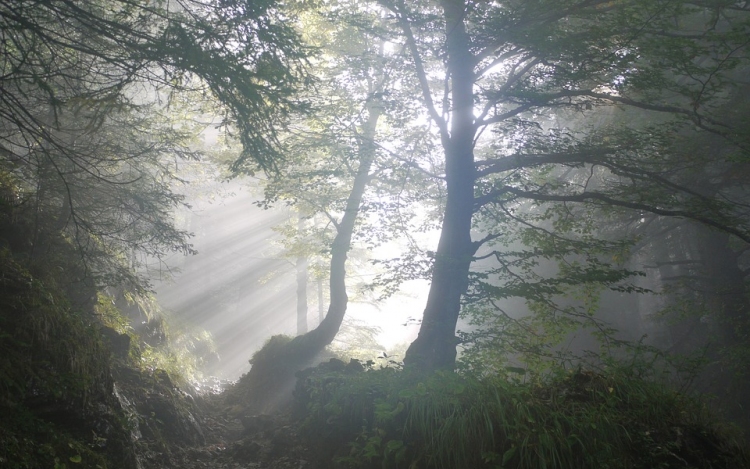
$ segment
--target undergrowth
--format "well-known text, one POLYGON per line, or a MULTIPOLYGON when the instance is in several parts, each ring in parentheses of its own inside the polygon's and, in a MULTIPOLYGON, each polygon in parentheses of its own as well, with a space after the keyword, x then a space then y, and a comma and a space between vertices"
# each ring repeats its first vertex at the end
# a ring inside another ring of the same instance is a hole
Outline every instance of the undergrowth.
MULTIPOLYGON (((175 388, 185 370, 193 371, 195 363, 184 359, 182 355, 188 354, 191 343, 170 341, 167 330, 161 343, 145 344, 131 326, 130 321, 115 305, 113 299, 80 282, 75 294, 92 300, 72 302, 68 284, 58 278, 76 266, 51 269, 30 266, 26 256, 2 247, 0 251, 0 467, 23 469, 97 468, 102 469, 132 468, 136 466, 131 430, 139 424, 141 432, 162 440, 169 439, 161 433, 188 441, 200 441, 203 436, 193 437, 197 427, 190 422, 195 409, 175 388), (122 395, 127 389, 131 402, 138 396, 139 409, 146 413, 128 419, 112 387, 116 379, 122 395)), ((59 260, 76 260, 72 254, 57 252, 59 260)))
POLYGON ((112 467, 102 450, 107 444, 112 445, 106 438, 94 434, 94 438, 89 444, 79 435, 70 434, 70 430, 40 418, 26 408, 15 407, 5 410, 3 417, 5 422, 0 427, 0 467, 11 469, 19 469, 45 467, 52 469, 96 469, 112 467))
POLYGON ((85 406, 88 398, 95 393, 106 393, 109 377, 106 350, 95 330, 90 327, 90 319, 81 312, 70 308, 64 295, 52 285, 33 276, 16 262, 8 250, 0 250, 0 308, 3 312, 0 317, 0 394, 6 402, 14 402, 14 397, 32 395, 39 399, 46 398, 61 400, 80 407, 85 406))
POLYGON ((0 415, 0 467, 17 468, 101 468, 126 467, 123 450, 127 433, 115 414, 101 414, 100 405, 111 402, 111 382, 109 354, 96 328, 91 327, 93 316, 71 306, 66 294, 56 286, 54 278, 35 275, 18 263, 9 250, 3 248, 0 252, 0 415), (96 423, 95 431, 91 430, 92 421, 96 423))
POLYGON ((735 440, 731 430, 718 424, 701 403, 657 383, 636 377, 626 369, 615 369, 602 374, 584 371, 560 374, 540 382, 526 383, 493 377, 477 378, 450 373, 438 373, 422 380, 397 369, 382 369, 358 373, 313 372, 300 381, 296 393, 297 404, 305 409, 305 431, 324 459, 335 459, 338 468, 492 468, 537 469, 544 468, 617 469, 721 468, 732 469, 750 467, 748 456, 735 440))
POLYGON ((181 386, 185 386, 202 378, 202 370, 207 360, 217 354, 215 345, 209 331, 185 326, 162 309, 152 294, 137 294, 127 292, 122 299, 130 309, 136 309, 140 315, 149 319, 135 329, 130 318, 120 310, 115 297, 99 292, 95 309, 99 322, 123 338, 127 337, 127 352, 124 358, 129 365, 146 373, 152 373, 158 370, 165 370, 172 380, 181 386))

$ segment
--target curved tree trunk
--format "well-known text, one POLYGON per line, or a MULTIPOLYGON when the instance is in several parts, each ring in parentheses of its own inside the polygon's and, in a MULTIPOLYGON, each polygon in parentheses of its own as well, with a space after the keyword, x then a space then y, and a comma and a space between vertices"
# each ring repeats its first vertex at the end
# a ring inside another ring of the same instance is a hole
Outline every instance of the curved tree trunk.
POLYGON ((364 124, 359 147, 360 163, 350 192, 342 219, 336 226, 337 233, 331 247, 330 278, 330 302, 326 316, 316 329, 294 339, 298 347, 304 348, 308 357, 314 357, 326 346, 332 342, 339 330, 346 312, 348 301, 346 290, 346 261, 362 199, 370 177, 370 171, 374 157, 375 150, 374 141, 376 126, 383 109, 381 104, 375 100, 370 100, 366 106, 368 117, 364 124))
POLYGON ((289 400, 296 372, 313 363, 316 357, 326 346, 332 342, 339 330, 345 316, 348 300, 346 289, 346 261, 362 199, 367 185, 370 179, 370 172, 375 154, 374 140, 377 123, 383 111, 382 102, 373 98, 366 105, 367 119, 364 123, 359 141, 359 164, 341 221, 336 226, 336 234, 331 247, 330 276, 330 302, 326 316, 316 328, 287 342, 274 338, 251 359, 252 367, 249 373, 242 378, 250 388, 249 392, 253 411, 268 411, 289 400))

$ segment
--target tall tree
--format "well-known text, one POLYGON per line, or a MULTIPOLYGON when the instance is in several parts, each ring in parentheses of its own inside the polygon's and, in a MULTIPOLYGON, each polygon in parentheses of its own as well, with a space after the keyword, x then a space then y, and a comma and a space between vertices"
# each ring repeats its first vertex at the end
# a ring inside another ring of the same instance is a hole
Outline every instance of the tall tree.
MULTIPOLYGON (((698 2, 669 0, 657 1, 468 2, 459 0, 419 3, 386 0, 381 2, 392 12, 392 21, 401 28, 401 40, 412 54, 410 65, 421 86, 423 107, 436 126, 445 157, 445 188, 447 195, 439 243, 434 258, 431 287, 419 335, 406 353, 406 366, 422 369, 453 368, 456 355, 456 326, 463 297, 470 285, 470 269, 479 249, 502 241, 502 228, 472 236, 472 228, 481 216, 504 213, 509 222, 529 223, 512 215, 521 200, 558 207, 547 216, 564 222, 566 206, 582 204, 618 207, 636 211, 691 218, 748 240, 746 222, 738 217, 737 205, 694 191, 662 165, 660 140, 676 137, 678 128, 693 127, 734 140, 742 138, 714 113, 716 102, 726 98, 729 73, 739 65, 747 43, 747 8, 728 2, 711 11, 698 2), (633 125, 614 128, 593 125, 581 132, 549 119, 567 112, 593 115, 602 107, 631 108, 636 120, 642 112, 663 115, 660 128, 633 125), (556 174, 561 174, 572 168, 585 168, 592 177, 575 180, 540 178, 540 174, 556 174), (495 135, 494 146, 485 145, 487 129, 495 135), (594 179, 608 184, 590 184, 594 179)), ((489 249, 501 264, 494 273, 507 272, 498 249, 489 249)))

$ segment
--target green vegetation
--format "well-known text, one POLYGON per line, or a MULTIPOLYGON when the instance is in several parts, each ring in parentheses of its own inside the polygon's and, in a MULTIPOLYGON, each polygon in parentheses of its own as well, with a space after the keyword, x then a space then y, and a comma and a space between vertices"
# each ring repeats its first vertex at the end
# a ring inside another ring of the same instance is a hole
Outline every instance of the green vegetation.
POLYGON ((478 378, 441 371, 427 378, 417 378, 404 371, 385 369, 354 373, 322 365, 319 369, 304 376, 296 391, 298 410, 306 415, 305 426, 309 436, 320 449, 323 459, 334 458, 339 468, 593 468, 750 468, 750 459, 740 444, 735 431, 718 423, 703 404, 657 383, 635 376, 627 369, 611 369, 601 374, 580 370, 558 373, 547 378, 525 382, 495 377, 478 378))
POLYGON ((189 232, 174 220, 173 210, 186 205, 184 163, 207 155, 200 139, 218 123, 220 142, 236 136, 242 145, 227 167, 235 175, 266 171, 265 205, 284 201, 300 215, 288 244, 304 281, 307 257, 330 258, 329 310, 317 328, 295 338, 275 335, 251 358, 252 369, 225 398, 240 421, 285 403, 296 383, 294 410, 322 461, 346 468, 743 468, 750 463, 733 430, 716 422, 705 403, 678 393, 655 377, 660 368, 701 351, 714 373, 696 374, 693 360, 686 369, 750 428, 750 412, 743 404, 750 391, 750 191, 750 104, 747 84, 750 6, 733 0, 513 0, 254 1, 72 1, 0 0, 0 301, 0 467, 134 469, 145 453, 160 468, 175 448, 205 444, 197 405, 181 388, 212 352, 210 337, 167 318, 149 293, 149 269, 172 253, 194 254, 189 232), (353 249, 370 250, 402 238, 402 252, 384 260, 371 290, 392 295, 405 280, 431 280, 419 335, 403 354, 404 364, 377 370, 366 356, 301 372, 338 336, 374 350, 371 329, 340 335, 347 310, 353 249), (440 242, 425 247, 414 233, 440 232, 440 242), (607 354, 634 360, 619 366, 607 354), (584 344, 578 351, 566 345, 575 338, 584 344), (461 319, 469 330, 456 334, 461 319), (639 361, 642 350, 655 360, 639 361), (665 324, 648 322, 660 314, 665 324))
MULTIPOLYGON (((47 241, 55 249, 45 256, 34 256, 33 247, 23 242, 34 227, 34 216, 28 205, 7 205, 0 208, 0 322, 0 440, 0 467, 24 469, 49 468, 84 468, 115 469, 136 467, 136 453, 152 446, 165 450, 169 440, 200 441, 200 428, 193 426, 195 407, 174 384, 183 383, 196 372, 200 358, 195 346, 208 342, 198 334, 170 333, 157 306, 146 295, 130 292, 126 294, 139 314, 146 314, 150 319, 143 330, 136 332, 115 299, 85 275, 86 267, 74 242, 60 234, 48 236, 47 241), (143 438, 137 442, 132 434, 140 434, 143 438)), ((11 191, 12 187, 4 186, 0 190, 11 191)))
POLYGON ((91 445, 82 443, 78 438, 67 432, 62 428, 23 412, 4 413, 5 424, 0 429, 0 440, 3 444, 0 454, 0 464, 10 469, 20 469, 42 467, 48 467, 53 469, 80 468, 94 468, 118 467, 107 463, 107 459, 91 445))
POLYGON ((9 250, 3 248, 0 253, 0 377, 0 412, 3 416, 0 432, 0 461, 3 467, 18 468, 48 467, 58 469, 74 466, 84 468, 111 467, 125 467, 129 459, 123 451, 128 440, 128 430, 115 412, 102 414, 98 407, 102 404, 114 409, 111 392, 110 355, 96 328, 92 327, 93 317, 71 307, 68 296, 55 285, 55 279, 48 275, 35 276, 17 262, 9 250), (107 434, 91 433, 94 427, 107 434))
POLYGON ((0 268, 3 272, 0 287, 2 337, 2 390, 6 393, 16 392, 24 394, 33 389, 35 393, 48 394, 60 399, 67 400, 75 396, 80 398, 79 406, 84 404, 87 397, 92 392, 105 386, 108 369, 106 360, 102 358, 107 356, 101 341, 89 326, 88 321, 80 311, 72 310, 65 295, 44 279, 37 278, 15 261, 7 248, 0 251, 0 268))

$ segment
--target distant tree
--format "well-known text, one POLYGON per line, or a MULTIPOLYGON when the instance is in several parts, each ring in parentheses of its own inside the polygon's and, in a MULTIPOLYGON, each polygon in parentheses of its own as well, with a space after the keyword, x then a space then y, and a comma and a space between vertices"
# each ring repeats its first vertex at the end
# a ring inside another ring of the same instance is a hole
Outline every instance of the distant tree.
MULTIPOLYGON (((297 289, 297 335, 302 335, 308 331, 307 317, 308 315, 308 298, 307 294, 308 288, 308 257, 300 253, 295 257, 295 265, 297 289)), ((304 220, 298 216, 298 232, 304 230, 304 220)))
MULTIPOLYGON (((644 342, 653 345, 675 357, 698 358, 706 365, 692 380, 698 390, 720 396, 717 401, 730 418, 750 429, 750 413, 739 403, 750 387, 750 377, 747 372, 750 353, 747 338, 750 333, 750 297, 748 293, 748 243, 728 233, 693 222, 652 214, 610 213, 606 232, 612 236, 631 236, 635 239, 627 261, 647 274, 640 282, 658 293, 649 301, 641 302, 630 311, 623 310, 621 315, 635 322, 642 318, 642 330, 649 335, 644 342)), ((746 184, 750 159, 748 153, 729 140, 709 133, 690 131, 671 141, 672 167, 676 177, 696 192, 733 202, 736 212, 745 217, 750 195, 746 184)), ((746 97, 747 84, 732 92, 731 98, 717 111, 741 133, 749 125, 750 105, 746 97)))

